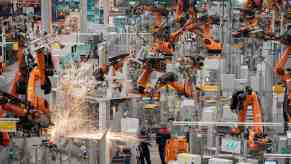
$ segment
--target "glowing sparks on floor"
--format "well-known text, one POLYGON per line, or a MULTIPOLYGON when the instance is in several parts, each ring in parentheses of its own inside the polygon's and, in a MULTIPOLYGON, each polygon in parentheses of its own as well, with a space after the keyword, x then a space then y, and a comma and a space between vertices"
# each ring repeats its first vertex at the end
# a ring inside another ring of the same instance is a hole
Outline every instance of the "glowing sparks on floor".
POLYGON ((94 133, 79 133, 68 135, 67 138, 85 139, 94 140, 101 140, 104 136, 105 134, 106 139, 112 141, 122 141, 137 142, 141 140, 139 138, 132 134, 116 132, 110 132, 106 133, 105 131, 98 131, 94 133))
POLYGON ((105 136, 107 141, 113 141, 138 142, 139 138, 132 134, 113 132, 109 130, 97 130, 94 125, 94 118, 90 118, 91 114, 88 109, 90 108, 86 99, 87 94, 94 84, 88 83, 82 80, 85 79, 84 69, 87 69, 87 65, 86 68, 79 68, 73 67, 67 70, 65 74, 61 78, 59 87, 57 93, 58 93, 57 97, 61 97, 59 98, 57 103, 58 105, 56 110, 53 115, 53 120, 54 126, 50 130, 50 134, 51 140, 56 141, 60 138, 88 139, 93 140, 100 140, 105 136))
POLYGON ((87 91, 93 86, 85 84, 84 86, 85 82, 80 82, 81 79, 86 79, 84 73, 85 72, 83 68, 72 67, 72 68, 66 71, 59 82, 59 87, 57 93, 57 104, 55 112, 52 114, 52 118, 54 125, 50 130, 50 135, 51 139, 55 141, 62 137, 79 136, 75 134, 94 134, 94 136, 98 136, 96 130, 93 125, 94 120, 90 118, 91 116, 88 110, 89 108, 88 104, 86 100, 87 91))

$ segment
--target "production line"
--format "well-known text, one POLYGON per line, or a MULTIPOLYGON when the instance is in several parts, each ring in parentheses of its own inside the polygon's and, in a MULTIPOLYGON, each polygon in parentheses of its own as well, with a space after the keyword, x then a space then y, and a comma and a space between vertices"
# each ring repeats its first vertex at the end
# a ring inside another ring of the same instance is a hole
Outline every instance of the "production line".
POLYGON ((287 0, 119 0, 112 1, 102 0, 73 0, 69 1, 45 0, 0 0, 0 24, 1 28, 0 47, 0 164, 169 164, 291 164, 291 80, 291 72, 289 58, 291 51, 291 2, 287 0))

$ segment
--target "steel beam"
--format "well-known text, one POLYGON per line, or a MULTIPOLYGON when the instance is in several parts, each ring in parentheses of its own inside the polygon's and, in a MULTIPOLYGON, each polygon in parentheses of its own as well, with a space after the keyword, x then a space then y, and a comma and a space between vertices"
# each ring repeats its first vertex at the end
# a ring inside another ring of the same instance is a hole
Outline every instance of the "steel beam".
POLYGON ((79 13, 81 13, 80 26, 80 32, 82 33, 86 33, 88 30, 88 26, 87 11, 87 0, 81 0, 80 3, 81 12, 79 13))
POLYGON ((51 33, 52 31, 52 0, 41 0, 41 14, 42 26, 43 32, 51 33))

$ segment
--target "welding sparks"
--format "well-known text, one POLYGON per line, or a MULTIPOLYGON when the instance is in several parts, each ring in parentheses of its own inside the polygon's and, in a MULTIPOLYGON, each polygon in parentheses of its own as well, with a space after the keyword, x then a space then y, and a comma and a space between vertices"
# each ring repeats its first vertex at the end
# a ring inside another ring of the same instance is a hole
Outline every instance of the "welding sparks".
POLYGON ((80 133, 72 134, 68 136, 67 137, 67 138, 71 138, 84 139, 97 140, 101 140, 105 133, 104 131, 99 131, 101 132, 91 133, 80 133))
POLYGON ((81 68, 71 67, 62 77, 60 81, 59 87, 57 91, 58 95, 56 96, 63 99, 58 99, 58 103, 57 109, 53 114, 53 120, 54 126, 50 130, 50 134, 51 140, 56 141, 61 138, 72 138, 81 139, 100 140, 105 136, 107 141, 117 141, 134 142, 138 142, 140 139, 134 135, 126 133, 112 132, 109 130, 97 130, 94 125, 95 120, 92 118, 90 118, 91 113, 88 113, 89 106, 86 100, 87 94, 90 89, 94 88, 94 83, 85 83, 85 81, 80 82, 80 80, 84 79, 84 70, 88 67, 86 64, 86 68, 81 68))
MULTIPOLYGON (((88 112, 89 107, 86 101, 86 97, 88 90, 94 86, 88 85, 84 85, 84 82, 80 83, 80 78, 84 77, 84 69, 80 68, 73 67, 64 74, 61 79, 59 83, 57 94, 57 106, 52 118, 54 125, 50 130, 50 136, 53 141, 57 141, 61 137, 80 136, 80 134, 94 134, 95 138, 98 138, 100 132, 98 132, 93 124, 94 120, 90 118, 90 114, 88 112)), ((86 64, 86 68, 88 67, 86 64)))
POLYGON ((113 140, 124 141, 128 141, 137 142, 141 140, 141 139, 136 136, 132 134, 124 133, 120 132, 122 133, 114 132, 109 132, 106 137, 107 137, 108 140, 113 140))
POLYGON ((98 131, 100 132, 92 133, 80 133, 72 134, 66 137, 69 138, 85 139, 94 140, 101 140, 106 134, 106 140, 113 141, 124 141, 137 142, 141 140, 139 138, 132 134, 115 132, 110 132, 106 133, 105 131, 98 131))

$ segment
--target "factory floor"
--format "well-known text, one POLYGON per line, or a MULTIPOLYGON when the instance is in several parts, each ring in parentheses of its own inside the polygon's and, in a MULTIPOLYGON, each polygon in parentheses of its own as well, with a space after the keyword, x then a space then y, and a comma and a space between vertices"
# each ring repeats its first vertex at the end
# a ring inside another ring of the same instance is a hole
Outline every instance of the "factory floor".
MULTIPOLYGON (((0 77, 0 86, 1 90, 8 92, 12 81, 14 80, 16 69, 17 71, 17 65, 16 63, 8 66, 7 66, 5 71, 0 77)), ((159 155, 158 148, 154 141, 152 143, 152 147, 150 147, 151 157, 151 163, 154 164, 159 164, 161 163, 159 155)), ((72 164, 76 162, 77 163, 81 162, 79 160, 75 161, 75 159, 72 159, 72 164)), ((130 163, 132 164, 136 164, 137 163, 136 160, 134 160, 130 163)), ((18 164, 19 161, 14 161, 14 163, 18 164)), ((3 157, 0 158, 0 159, 7 159, 3 157)), ((11 160, 10 162, 7 161, 7 164, 10 164, 11 160)), ((1 160, 5 163, 6 160, 1 160)), ((135 155, 133 158, 134 159, 136 159, 135 155)), ((1 150, 6 150, 4 149, 0 149, 1 150)), ((67 162, 62 162, 65 163, 67 162)), ((4 152, 3 154, 5 154, 4 152)))

